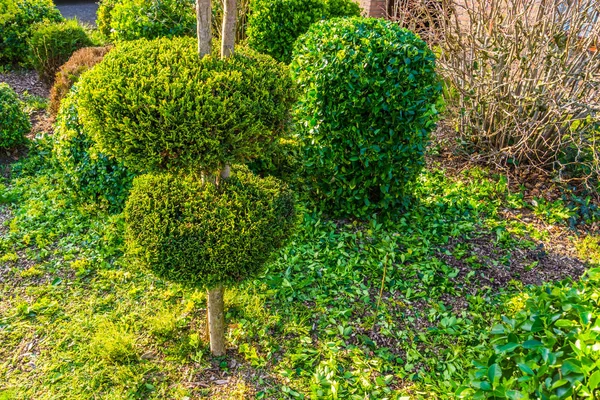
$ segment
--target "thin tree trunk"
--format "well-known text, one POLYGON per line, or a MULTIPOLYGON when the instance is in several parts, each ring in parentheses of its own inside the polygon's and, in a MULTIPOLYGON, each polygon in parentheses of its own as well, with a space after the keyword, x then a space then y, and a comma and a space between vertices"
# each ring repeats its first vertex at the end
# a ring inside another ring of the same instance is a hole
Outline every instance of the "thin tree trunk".
POLYGON ((215 356, 221 356, 225 354, 225 342, 224 299, 224 288, 221 284, 207 291, 208 293, 208 321, 211 353, 215 356))
POLYGON ((237 0, 224 0, 224 10, 222 30, 221 58, 226 58, 233 55, 235 42, 236 32, 237 10, 237 0))
POLYGON ((200 58, 204 57, 206 55, 210 55, 211 49, 212 32, 211 30, 212 24, 211 17, 212 19, 211 0, 196 0, 197 31, 198 47, 198 51, 200 58))

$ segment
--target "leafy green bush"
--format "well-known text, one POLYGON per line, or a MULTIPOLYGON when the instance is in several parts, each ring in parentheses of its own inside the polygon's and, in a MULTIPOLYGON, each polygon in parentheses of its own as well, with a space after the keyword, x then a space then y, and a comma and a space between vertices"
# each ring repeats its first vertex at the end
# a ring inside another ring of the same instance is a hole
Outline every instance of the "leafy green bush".
POLYGON ((199 60, 196 51, 196 41, 192 38, 163 38, 152 41, 144 40, 120 43, 106 56, 103 61, 81 78, 80 85, 81 92, 80 113, 83 124, 103 153, 113 156, 134 169, 141 165, 151 169, 158 169, 178 167, 209 172, 219 170, 226 164, 244 162, 259 155, 261 150, 286 131, 290 106, 294 99, 293 85, 285 66, 268 57, 244 48, 237 48, 235 56, 223 60, 215 54, 199 60))
POLYGON ((109 0, 101 3, 98 13, 99 27, 106 37, 114 41, 127 40, 134 40, 142 38, 152 39, 160 37, 189 36, 194 36, 196 31, 196 25, 195 4, 194 0, 129 0, 113 1, 109 0))
POLYGON ((519 399, 530 398, 553 399, 580 398, 599 398, 600 389, 600 268, 587 271, 587 277, 574 284, 547 285, 537 288, 527 301, 524 309, 510 317, 503 317, 503 322, 492 328, 494 355, 475 364, 475 370, 471 375, 470 388, 463 388, 462 394, 475 398, 500 398, 519 399))
POLYGON ((27 40, 31 34, 31 29, 34 24, 40 22, 59 22, 63 20, 62 16, 51 0, 0 0, 0 64, 25 62, 28 53, 27 40))
POLYGON ((85 31, 79 24, 77 20, 69 20, 61 22, 48 24, 49 23, 39 23, 33 26, 31 35, 28 39, 29 57, 31 64, 37 71, 42 81, 48 83, 52 83, 59 67, 67 61, 74 51, 84 47, 91 46, 92 44, 85 31))
POLYGON ((93 142, 84 130, 79 120, 78 111, 78 90, 75 86, 63 100, 56 121, 53 148, 53 155, 58 164, 69 187, 82 199, 106 204, 110 210, 118 211, 122 209, 131 187, 134 174, 117 161, 108 157, 97 150, 93 142))
POLYGON ((270 55, 279 61, 289 63, 292 58, 292 52, 294 43, 299 36, 306 32, 311 25, 321 19, 327 19, 335 17, 354 16, 360 16, 360 7, 351 0, 256 0, 251 3, 251 13, 248 19, 247 33, 249 46, 263 53, 270 55))
POLYGON ((125 208, 126 230, 126 241, 128 252, 154 273, 167 279, 193 286, 211 287, 215 285, 236 283, 259 272, 275 250, 279 248, 289 236, 295 221, 293 194, 285 185, 273 178, 262 179, 240 169, 217 187, 208 183, 204 184, 199 176, 183 176, 166 173, 143 175, 135 179, 132 191, 125 208))
POLYGON ((288 183, 292 183, 298 175, 301 165, 301 149, 298 141, 290 138, 281 138, 274 143, 272 147, 268 149, 262 154, 248 164, 249 169, 254 173, 263 177, 268 176, 272 176, 282 180, 288 183))
POLYGON ((305 151, 305 166, 308 182, 316 197, 325 201, 326 207, 335 214, 364 217, 381 210, 393 210, 406 205, 410 197, 410 184, 414 182, 424 165, 424 154, 430 132, 435 126, 437 111, 435 105, 442 89, 435 72, 435 58, 428 46, 413 33, 385 20, 360 18, 326 20, 316 24, 296 44, 292 71, 301 91, 297 115, 305 151))
POLYGON ((48 108, 49 114, 54 117, 58 111, 62 100, 67 94, 71 88, 78 80, 81 75, 102 60, 111 48, 109 45, 104 47, 88 47, 75 51, 66 63, 61 66, 55 77, 55 80, 50 93, 50 100, 48 108))
POLYGON ((22 104, 17 95, 7 83, 0 83, 0 148, 11 148, 24 142, 25 136, 31 129, 31 124, 28 116, 22 108, 22 104))

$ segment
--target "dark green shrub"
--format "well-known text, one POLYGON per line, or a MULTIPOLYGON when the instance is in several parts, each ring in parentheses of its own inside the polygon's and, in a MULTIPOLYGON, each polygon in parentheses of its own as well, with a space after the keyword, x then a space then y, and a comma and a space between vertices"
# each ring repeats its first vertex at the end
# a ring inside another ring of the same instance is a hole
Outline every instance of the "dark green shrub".
POLYGON ((27 41, 30 35, 33 24, 40 22, 44 22, 49 23, 62 21, 63 19, 60 13, 51 0, 0 0, 0 64, 8 64, 24 62, 28 54, 27 41))
POLYGON ((253 0, 251 4, 251 13, 248 19, 247 33, 249 46, 276 59, 287 63, 291 61, 294 42, 301 34, 305 33, 312 24, 321 19, 328 19, 333 17, 360 16, 360 8, 351 0, 253 0))
POLYGON ((0 83, 0 149, 11 148, 23 143, 25 140, 25 135, 31 131, 31 124, 28 116, 22 108, 22 104, 17 95, 7 83, 0 83))
POLYGON ((414 34, 390 22, 379 19, 351 18, 326 21, 315 24, 296 44, 292 70, 301 92, 297 115, 305 152, 305 170, 308 182, 316 197, 322 199, 326 208, 336 214, 365 217, 382 210, 394 210, 405 205, 410 197, 410 184, 415 181, 424 164, 424 154, 430 132, 434 128, 437 114, 435 104, 442 89, 435 72, 435 57, 427 45, 414 34))
POLYGON ((56 73, 61 65, 65 63, 76 50, 84 47, 91 46, 92 44, 85 31, 76 20, 68 20, 63 22, 53 23, 39 23, 33 26, 31 35, 28 39, 29 57, 31 65, 36 69, 42 81, 49 83, 53 82, 56 73))
POLYGON ((54 83, 50 93, 50 100, 48 108, 49 115, 55 117, 59 109, 61 100, 65 97, 71 88, 78 80, 81 75, 102 60, 106 54, 111 48, 109 45, 104 47, 88 47, 80 49, 74 52, 67 62, 61 66, 55 77, 54 83))
POLYGON ((144 175, 135 179, 132 191, 125 208, 127 251, 154 273, 166 279, 193 286, 212 287, 218 284, 231 284, 257 274, 272 255, 287 239, 295 222, 295 213, 292 193, 285 185, 273 178, 263 179, 241 169, 219 185, 203 184, 200 176, 182 176, 165 173, 144 175))
POLYGON ((262 177, 272 176, 282 180, 290 184, 294 182, 301 168, 302 158, 300 143, 296 139, 281 138, 272 145, 274 146, 267 149, 260 156, 253 160, 248 165, 249 169, 254 173, 262 177))
POLYGON ((110 1, 105 4, 101 3, 102 11, 98 13, 99 17, 99 26, 109 39, 114 41, 127 40, 134 40, 143 38, 150 39, 161 37, 194 36, 196 32, 195 0, 122 0, 116 2, 110 1))
POLYGON ((63 100, 56 121, 53 148, 53 157, 58 163, 62 171, 68 187, 81 199, 107 205, 109 209, 116 211, 121 210, 129 193, 134 175, 120 163, 99 152, 79 121, 78 110, 78 91, 75 86, 63 100))
POLYGON ((503 316, 503 322, 494 326, 491 331, 494 354, 488 358, 473 362, 475 367, 470 376, 469 388, 461 388, 461 398, 503 398, 520 399, 533 398, 540 399, 597 398, 600 394, 600 357, 598 346, 600 342, 600 268, 588 270, 587 276, 577 283, 550 284, 537 288, 526 302, 524 309, 511 316, 503 316))
POLYGON ((163 38, 152 41, 144 40, 120 43, 97 66, 82 77, 80 83, 81 94, 80 113, 84 126, 105 154, 113 156, 134 169, 141 165, 149 169, 180 168, 209 171, 219 170, 223 165, 244 162, 257 156, 264 147, 269 145, 286 131, 290 106, 294 99, 293 85, 286 68, 269 57, 244 48, 237 48, 235 56, 223 60, 215 55, 198 60, 195 38, 163 38))

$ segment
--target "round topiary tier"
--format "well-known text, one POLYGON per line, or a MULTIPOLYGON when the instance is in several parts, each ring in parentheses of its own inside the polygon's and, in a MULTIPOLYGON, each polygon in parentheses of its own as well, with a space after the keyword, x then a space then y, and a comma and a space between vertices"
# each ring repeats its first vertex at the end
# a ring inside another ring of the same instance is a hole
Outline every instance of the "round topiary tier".
POLYGON ((127 252, 158 276, 190 286, 210 287, 235 283, 260 272, 266 262, 290 235, 295 221, 293 195, 286 185, 273 178, 260 178, 242 169, 217 186, 203 182, 198 176, 182 176, 170 173, 147 174, 136 178, 125 209, 127 252))

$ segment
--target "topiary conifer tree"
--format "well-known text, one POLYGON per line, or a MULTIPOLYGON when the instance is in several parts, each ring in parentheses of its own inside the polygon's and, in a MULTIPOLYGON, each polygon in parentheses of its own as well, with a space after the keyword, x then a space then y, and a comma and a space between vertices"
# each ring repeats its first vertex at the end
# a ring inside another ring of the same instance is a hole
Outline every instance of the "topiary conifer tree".
POLYGON ((120 43, 95 67, 80 79, 80 119, 101 152, 122 162, 129 169, 151 171, 135 179, 125 210, 127 252, 137 261, 157 275, 169 280, 208 289, 207 314, 211 352, 217 356, 225 354, 223 288, 258 273, 275 252, 289 237, 295 222, 293 196, 287 185, 273 178, 260 178, 237 166, 255 157, 286 132, 290 109, 295 99, 292 81, 286 66, 265 55, 244 47, 234 53, 236 0, 225 0, 222 39, 220 55, 211 49, 210 0, 197 0, 197 43, 191 38, 163 38, 120 43))

